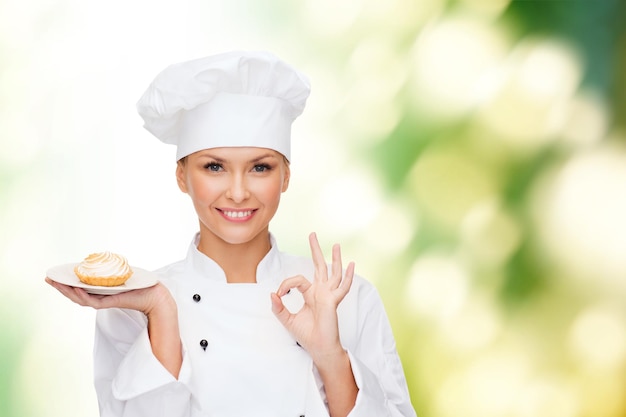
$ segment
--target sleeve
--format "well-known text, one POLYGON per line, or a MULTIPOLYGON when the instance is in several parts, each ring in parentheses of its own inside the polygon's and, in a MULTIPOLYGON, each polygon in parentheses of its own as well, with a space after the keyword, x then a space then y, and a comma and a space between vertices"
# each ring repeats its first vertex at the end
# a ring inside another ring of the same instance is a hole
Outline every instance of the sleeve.
POLYGON ((144 315, 137 311, 118 309, 99 310, 96 317, 96 326, 94 346, 94 380, 101 417, 188 417, 201 415, 192 410, 192 399, 188 384, 190 377, 190 367, 187 353, 183 345, 183 364, 177 381, 161 364, 152 352, 147 330, 147 320, 144 315))
POLYGON ((355 315, 357 324, 353 338, 346 346, 349 355, 354 376, 359 389, 355 405, 348 417, 367 417, 373 415, 383 417, 417 417, 411 402, 405 377, 400 359, 396 349, 395 340, 381 299, 373 286, 367 286, 359 291, 355 315))

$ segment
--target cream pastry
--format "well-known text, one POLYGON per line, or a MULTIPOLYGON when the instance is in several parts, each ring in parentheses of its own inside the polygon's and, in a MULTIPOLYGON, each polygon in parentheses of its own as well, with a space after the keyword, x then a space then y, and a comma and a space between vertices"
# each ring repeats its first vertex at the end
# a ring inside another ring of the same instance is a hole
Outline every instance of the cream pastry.
POLYGON ((129 265, 127 260, 124 256, 114 253, 106 251, 107 252, 92 253, 74 267, 74 271, 81 282, 91 285, 102 286, 118 286, 123 284, 130 278, 133 273, 132 269, 129 265))

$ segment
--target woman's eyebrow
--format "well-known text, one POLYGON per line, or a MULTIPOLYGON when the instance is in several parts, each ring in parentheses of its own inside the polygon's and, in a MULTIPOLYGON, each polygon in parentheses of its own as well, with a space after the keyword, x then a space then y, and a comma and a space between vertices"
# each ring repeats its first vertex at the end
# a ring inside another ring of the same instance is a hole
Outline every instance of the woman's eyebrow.
POLYGON ((226 162, 226 160, 217 156, 211 154, 205 153, 198 155, 199 158, 208 159, 214 160, 215 162, 222 163, 226 162))
MULTIPOLYGON (((209 159, 213 160, 218 163, 225 163, 229 160, 212 154, 210 153, 203 153, 199 155, 198 154, 198 158, 205 159, 209 159)), ((271 153, 266 153, 252 159, 247 162, 250 163, 256 163, 267 158, 272 158, 276 160, 277 156, 271 153)))
POLYGON ((255 158, 250 161, 252 163, 254 163, 262 160, 268 158, 277 158, 276 155, 269 153, 268 153, 255 158))

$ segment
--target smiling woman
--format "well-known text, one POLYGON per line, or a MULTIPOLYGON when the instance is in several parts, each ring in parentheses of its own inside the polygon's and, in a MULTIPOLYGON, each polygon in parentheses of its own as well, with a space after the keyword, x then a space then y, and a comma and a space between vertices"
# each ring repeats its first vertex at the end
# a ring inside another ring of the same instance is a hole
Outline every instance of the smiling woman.
MULTIPOLYGON (((224 147, 199 151, 185 157, 184 162, 179 161, 176 172, 177 181, 181 190, 189 195, 199 218, 201 232, 205 232, 201 250, 210 256, 225 242, 231 244, 240 244, 253 241, 254 238, 265 239, 269 229, 269 222, 277 211, 281 193, 286 191, 289 183, 290 170, 288 165, 279 153, 271 149, 251 147, 224 147)), ((247 280, 254 282, 254 271, 247 280)), ((266 252, 268 248, 262 245, 261 249, 266 252)))
POLYGON ((136 105, 147 129, 163 142, 177 145, 176 179, 180 190, 190 196, 200 225, 185 259, 157 270, 160 282, 153 286, 108 296, 90 295, 86 290, 47 280, 71 301, 98 309, 94 355, 94 375, 101 417, 166 415, 172 417, 218 415, 222 417, 259 416, 357 417, 372 416, 415 417, 405 378, 383 303, 373 285, 356 274, 353 261, 344 267, 339 245, 333 246, 331 263, 327 264, 315 234, 309 236, 311 259, 282 253, 268 228, 289 185, 291 125, 303 110, 309 94, 308 79, 272 54, 261 52, 232 52, 172 65, 159 74, 136 105))

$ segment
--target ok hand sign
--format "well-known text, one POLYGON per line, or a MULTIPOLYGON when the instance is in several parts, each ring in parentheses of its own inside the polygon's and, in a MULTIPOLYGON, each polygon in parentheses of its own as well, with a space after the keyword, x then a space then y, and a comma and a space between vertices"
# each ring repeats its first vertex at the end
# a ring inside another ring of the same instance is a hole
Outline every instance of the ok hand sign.
POLYGON ((350 262, 344 273, 342 266, 341 253, 339 245, 334 245, 332 251, 332 267, 328 269, 316 236, 313 232, 309 237, 309 241, 315 270, 314 278, 312 282, 300 275, 285 279, 280 285, 276 293, 272 293, 272 310, 278 319, 299 343, 311 356, 316 364, 320 365, 324 360, 343 352, 339 337, 337 313, 337 308, 350 289, 354 273, 354 263, 350 262), (291 288, 295 288, 303 294, 304 300, 304 306, 296 313, 291 313, 284 305, 281 299, 291 288))

